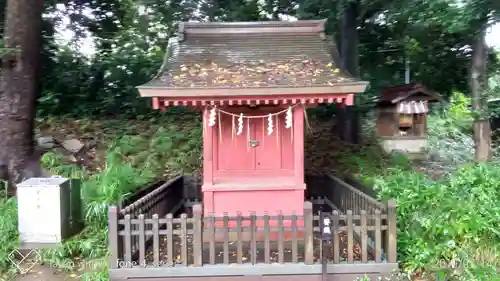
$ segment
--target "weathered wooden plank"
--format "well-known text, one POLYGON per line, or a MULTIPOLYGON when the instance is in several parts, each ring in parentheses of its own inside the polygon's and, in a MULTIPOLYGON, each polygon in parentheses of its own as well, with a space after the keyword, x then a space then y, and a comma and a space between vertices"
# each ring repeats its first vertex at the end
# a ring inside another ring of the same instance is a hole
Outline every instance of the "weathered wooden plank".
POLYGON ((187 266, 188 264, 188 252, 187 248, 188 244, 187 235, 187 214, 183 213, 181 215, 181 256, 183 264, 183 265, 187 266))
MULTIPOLYGON (((345 215, 339 214, 339 220, 344 221, 348 220, 347 219, 347 216, 345 215)), ((352 217, 354 221, 362 219, 361 218, 361 216, 359 215, 353 214, 352 217)), ((367 215, 367 219, 375 219, 375 216, 373 215, 367 215)), ((317 215, 313 215, 313 219, 315 220, 319 220, 319 216, 317 215)), ((387 219, 387 215, 383 214, 381 214, 381 218, 383 219, 387 219)), ((299 216, 298 219, 300 219, 299 216)))
POLYGON ((387 240, 388 238, 387 247, 388 247, 387 252, 388 262, 393 263, 397 262, 397 222, 396 215, 397 217, 396 208, 396 200, 389 200, 387 204, 388 224, 388 228, 387 233, 388 231, 387 240))
POLYGON ((380 263, 381 261, 382 236, 381 223, 381 216, 380 218, 381 211, 378 209, 376 209, 375 212, 376 217, 375 222, 375 262, 380 263))
MULTIPOLYGON (((214 276, 218 277, 225 276, 230 276, 234 279, 234 276, 259 275, 265 276, 286 275, 285 278, 290 278, 290 275, 302 275, 305 279, 308 275, 312 275, 316 278, 306 280, 320 280, 321 276, 321 264, 308 265, 301 263, 296 264, 285 264, 281 265, 271 264, 261 264, 253 265, 249 264, 217 265, 206 265, 202 267, 165 267, 159 268, 151 267, 152 270, 145 270, 142 268, 113 269, 109 270, 112 280, 118 279, 123 280, 134 278, 164 278, 168 276, 168 278, 186 278, 186 276, 197 277, 207 277, 214 276)), ((391 273, 398 268, 398 263, 358 264, 327 264, 327 270, 328 274, 351 274, 356 273, 362 276, 366 273, 391 273)), ((343 280, 352 280, 352 276, 351 279, 340 279, 343 280)))
POLYGON ((223 220, 224 235, 223 240, 224 238, 223 253, 223 263, 225 264, 229 264, 229 218, 227 213, 224 213, 224 222, 223 220))
POLYGON ((335 209, 332 213, 332 241, 333 251, 334 263, 338 264, 339 262, 340 264, 340 256, 339 235, 339 212, 335 209))
POLYGON ((139 264, 143 265, 144 263, 145 265, 145 246, 146 248, 145 241, 145 234, 144 215, 142 214, 138 215, 139 219, 142 223, 139 224, 139 264))
POLYGON ((194 231, 193 236, 193 253, 194 257, 193 262, 194 262, 194 266, 202 266, 203 262, 202 258, 203 256, 203 251, 202 222, 202 208, 201 204, 195 204, 197 205, 193 205, 193 212, 194 222, 193 227, 194 231))
POLYGON ((314 249, 313 242, 314 244, 313 235, 314 235, 313 230, 313 214, 312 203, 307 201, 304 204, 304 217, 305 231, 304 235, 305 241, 305 263, 309 265, 313 264, 314 260, 314 249))
POLYGON ((348 226, 347 241, 348 239, 347 245, 348 263, 353 263, 353 246, 354 234, 353 227, 352 210, 348 210, 347 213, 347 228, 348 226))
POLYGON ((366 263, 367 262, 368 252, 368 245, 367 240, 368 242, 367 225, 366 212, 365 210, 361 210, 361 222, 360 220, 361 227, 361 231, 360 236, 361 234, 361 240, 362 262, 366 263))
POLYGON ((210 241, 209 242, 209 256, 210 264, 215 264, 215 256, 216 258, 215 249, 215 217, 213 213, 210 214, 210 219, 209 230, 208 232, 210 241))
POLYGON ((173 251, 173 244, 174 240, 173 229, 173 216, 170 212, 166 217, 167 231, 168 231, 167 238, 167 259, 169 263, 174 264, 175 264, 175 259, 173 251))
POLYGON ((251 263, 253 264, 257 264, 257 249, 256 235, 257 237, 256 228, 256 217, 254 213, 251 217, 250 225, 251 243, 250 248, 251 246, 251 263))
POLYGON ((269 264, 270 262, 270 232, 269 221, 269 217, 266 211, 266 215, 264 217, 264 230, 265 236, 264 245, 264 249, 265 263, 269 264))
MULTIPOLYGON (((280 216, 278 222, 278 230, 279 228, 278 237, 278 260, 280 264, 283 264, 284 262, 284 241, 283 222, 283 218, 284 217, 280 216)), ((281 215, 281 210, 280 213, 281 215)))
MULTIPOLYGON (((159 243, 159 223, 157 223, 152 225, 153 239, 153 254, 154 264, 156 265, 160 265, 159 254, 160 254, 159 243)), ((157 222, 159 221, 159 217, 158 214, 154 214, 153 216, 153 220, 157 222)), ((167 237, 167 239, 172 239, 169 237, 167 237)))
POLYGON ((292 231, 292 261, 293 263, 297 263, 298 261, 298 252, 297 233, 297 220, 295 216, 293 216, 292 219, 291 223, 292 231))
MULTIPOLYGON (((242 223, 241 216, 237 216, 236 221, 238 233, 237 231, 237 262, 238 264, 242 264, 243 260, 242 240, 242 223)), ((240 213, 237 214, 240 215, 240 213)))
POLYGON ((110 254, 108 258, 108 265, 110 269, 118 268, 119 251, 118 222, 118 209, 114 206, 110 206, 108 209, 108 240, 109 238, 108 250, 110 254))
POLYGON ((125 267, 129 267, 132 266, 131 260, 132 258, 132 253, 131 236, 131 232, 130 215, 128 214, 126 215, 125 216, 125 229, 124 242, 125 248, 124 259, 125 267))
MULTIPOLYGON (((348 226, 339 226, 338 229, 340 231, 347 231, 349 230, 348 226)), ((360 232, 361 230, 361 226, 353 226, 352 229, 356 232, 360 232)), ((375 230, 375 226, 367 226, 367 231, 373 231, 375 230)), ((321 228, 317 227, 313 227, 314 232, 319 232, 321 228)), ((381 225, 381 230, 387 230, 388 228, 388 226, 381 225)), ((287 230, 286 227, 285 230, 287 230)), ((290 229, 291 231, 291 228, 290 229)))

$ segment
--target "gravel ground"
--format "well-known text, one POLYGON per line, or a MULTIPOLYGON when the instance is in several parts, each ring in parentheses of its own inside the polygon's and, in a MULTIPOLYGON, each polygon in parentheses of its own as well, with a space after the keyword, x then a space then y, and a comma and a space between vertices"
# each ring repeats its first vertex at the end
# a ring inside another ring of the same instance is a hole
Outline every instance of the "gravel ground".
POLYGON ((75 274, 65 273, 59 273, 53 268, 47 265, 36 265, 26 274, 17 276, 10 280, 15 281, 63 281, 76 280, 80 280, 79 276, 75 274))
MULTIPOLYGON (((166 237, 160 239, 159 247, 160 249, 160 264, 164 265, 168 264, 167 245, 166 237)), ((347 233, 341 231, 340 236, 340 254, 341 261, 347 260, 347 233)), ((175 264, 182 264, 183 260, 181 256, 181 241, 177 235, 174 240, 174 250, 175 264)), ((237 263, 237 242, 229 242, 229 263, 237 263)), ((243 250, 242 257, 243 263, 251 263, 250 246, 250 242, 243 242, 243 250)), ((284 249, 284 262, 292 262, 293 259, 291 242, 286 242, 284 249)), ((218 264, 223 262, 224 255, 222 243, 216 243, 215 252, 216 250, 215 261, 218 264)), ((265 254, 263 242, 257 242, 257 262, 261 263, 265 262, 265 254)), ((358 243, 353 243, 353 257, 355 261, 361 261, 361 245, 358 243)), ((270 259, 272 263, 278 262, 278 252, 276 243, 271 244, 270 259)), ((204 263, 208 263, 210 259, 209 243, 204 243, 203 258, 204 263)), ((188 264, 193 264, 193 259, 191 237, 188 237, 188 264)), ((153 264, 153 250, 151 246, 146 253, 146 260, 148 264, 153 264)), ((297 258, 298 262, 303 262, 304 260, 303 253, 305 252, 299 243, 297 258)), ((315 251, 314 255, 315 261, 320 261, 320 250, 317 244, 315 247, 315 251)), ((333 261, 333 251, 329 250, 327 254, 328 259, 333 261)), ((374 258, 368 251, 368 260, 374 260, 374 258)))

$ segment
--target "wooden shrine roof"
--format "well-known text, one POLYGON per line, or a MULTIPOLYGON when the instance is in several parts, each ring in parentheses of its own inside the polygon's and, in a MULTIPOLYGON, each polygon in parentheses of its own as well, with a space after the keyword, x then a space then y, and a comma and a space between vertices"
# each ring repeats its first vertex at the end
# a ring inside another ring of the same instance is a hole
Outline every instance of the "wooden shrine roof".
POLYGON ((399 85, 382 89, 380 98, 378 100, 378 104, 385 104, 389 103, 392 104, 396 104, 404 101, 414 96, 418 95, 424 100, 432 102, 441 101, 441 97, 435 93, 426 88, 423 84, 417 83, 411 83, 409 84, 399 85))
POLYGON ((368 83, 355 79, 341 69, 335 43, 324 32, 324 20, 306 20, 308 21, 280 22, 194 23, 190 22, 181 23, 178 37, 170 40, 163 65, 158 75, 151 81, 138 87, 142 97, 194 97, 259 96, 318 94, 357 93, 364 91, 368 83))

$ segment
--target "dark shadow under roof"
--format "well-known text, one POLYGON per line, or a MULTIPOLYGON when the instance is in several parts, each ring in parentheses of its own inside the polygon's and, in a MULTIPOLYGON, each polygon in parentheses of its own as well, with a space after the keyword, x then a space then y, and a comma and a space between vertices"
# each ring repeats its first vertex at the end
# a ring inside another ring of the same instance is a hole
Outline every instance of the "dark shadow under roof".
POLYGON ((360 81, 352 77, 340 69, 340 64, 335 43, 324 34, 324 20, 312 21, 278 22, 198 23, 181 23, 178 37, 170 40, 164 63, 158 75, 151 81, 137 88, 144 89, 156 89, 255 88, 278 87, 324 87, 344 84, 348 85, 359 84, 366 86, 367 82, 360 81))

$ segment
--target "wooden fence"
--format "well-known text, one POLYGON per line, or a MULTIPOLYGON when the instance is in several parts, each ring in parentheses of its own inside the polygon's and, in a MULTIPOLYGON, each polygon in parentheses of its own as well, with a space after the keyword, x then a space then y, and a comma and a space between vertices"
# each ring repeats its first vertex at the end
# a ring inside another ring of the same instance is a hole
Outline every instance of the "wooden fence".
MULTIPOLYGON (((177 213, 181 209, 183 201, 182 193, 183 191, 183 176, 178 176, 166 182, 155 183, 133 194, 133 197, 137 199, 132 204, 129 199, 123 201, 119 204, 128 203, 121 209, 114 207, 109 208, 109 216, 110 221, 115 218, 132 217, 151 217, 154 215, 164 216, 168 213, 173 214, 177 213), (113 216, 111 213, 112 211, 116 212, 113 216), (142 197, 136 198, 140 195, 142 197)), ((148 235, 141 237, 134 235, 130 237, 130 241, 124 245, 130 246, 130 251, 134 253, 132 257, 136 259, 141 245, 147 244, 151 241, 152 235, 148 235)), ((109 235, 122 227, 115 224, 110 224, 109 235)), ((141 230, 138 225, 131 225, 129 230, 136 232, 141 230)), ((119 243, 115 245, 120 252, 123 248, 123 243, 119 243)))
POLYGON ((365 210, 370 214, 374 214, 375 210, 379 209, 382 211, 386 211, 386 205, 372 197, 366 193, 357 188, 341 179, 332 175, 327 175, 330 179, 329 199, 341 212, 345 213, 349 210, 352 210, 356 214, 360 214, 360 210, 365 210))
MULTIPOLYGON (((310 265, 320 262, 323 255, 327 255, 331 263, 396 263, 396 208, 394 202, 391 201, 369 212, 362 209, 356 213, 351 210, 342 213, 336 210, 328 214, 332 221, 332 240, 324 245, 317 238, 319 231, 319 216, 313 214, 311 202, 306 202, 303 216, 290 215, 236 216, 203 216, 201 205, 193 206, 193 218, 183 214, 178 218, 174 218, 173 214, 150 213, 130 212, 132 208, 121 210, 115 207, 109 207, 109 233, 110 269, 123 268, 170 266, 191 266, 243 264, 300 263, 310 265), (374 238, 373 248, 368 245, 369 231, 374 238), (355 233, 359 233, 360 241, 356 240, 355 233), (374 255, 370 257, 370 247, 374 255)), ((361 199, 357 205, 353 204, 349 206, 364 206, 361 199)))
POLYGON ((124 208, 122 207, 128 206, 134 203, 151 192, 158 188, 166 183, 163 179, 159 181, 153 182, 149 184, 145 187, 139 189, 132 193, 125 195, 118 203, 119 208, 124 208))
POLYGON ((377 198, 377 192, 370 186, 368 186, 364 184, 355 178, 351 175, 343 175, 341 178, 343 181, 358 190, 373 198, 377 198))
POLYGON ((145 194, 134 202, 127 205, 120 210, 120 215, 131 215, 138 216, 140 213, 150 217, 154 214, 162 215, 161 216, 165 215, 169 212, 174 212, 178 210, 182 207, 183 195, 182 197, 183 189, 183 176, 178 176, 162 184, 145 194))

